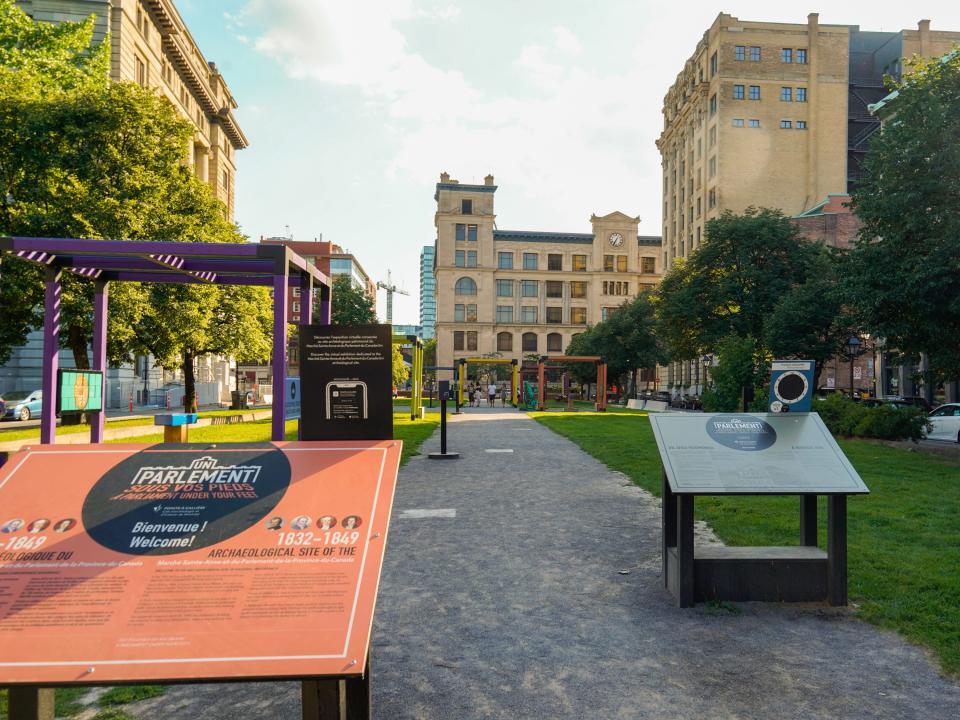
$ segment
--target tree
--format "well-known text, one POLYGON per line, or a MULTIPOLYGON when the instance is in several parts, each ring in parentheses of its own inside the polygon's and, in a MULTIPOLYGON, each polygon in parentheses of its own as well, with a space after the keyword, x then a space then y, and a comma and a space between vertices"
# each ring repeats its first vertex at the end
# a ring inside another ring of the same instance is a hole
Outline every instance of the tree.
POLYGON ((702 397, 704 410, 710 412, 734 412, 743 410, 744 390, 756 387, 766 374, 766 365, 758 362, 758 344, 754 338, 731 335, 721 340, 717 345, 718 363, 711 370, 710 384, 705 390, 702 397))
MULTIPOLYGON (((109 41, 92 47, 93 22, 49 24, 34 22, 8 0, 0 2, 0 233, 37 236, 216 242, 244 242, 236 226, 225 219, 223 205, 182 164, 193 129, 164 97, 132 83, 108 83, 109 41)), ((164 367, 184 369, 187 408, 194 404, 193 359, 209 352, 262 360, 269 353, 269 296, 265 288, 116 284, 111 288, 108 351, 112 362, 128 361, 132 353, 153 353, 164 367)), ((0 328, 0 363, 42 322, 42 275, 33 265, 5 258, 0 293, 5 316, 0 328)), ((89 367, 88 349, 92 327, 92 282, 65 273, 61 310, 61 344, 72 350, 77 367, 89 367)))
POLYGON ((774 357, 782 358, 810 359, 815 361, 814 387, 819 387, 819 378, 825 364, 842 350, 848 338, 859 331, 857 324, 845 302, 841 263, 842 259, 823 248, 813 263, 807 280, 788 291, 777 304, 765 325, 765 344, 774 357))
POLYGON ((779 210, 748 208, 741 216, 728 211, 706 223, 706 240, 683 262, 676 262, 662 282, 657 293, 656 306, 660 331, 672 359, 691 359, 714 349, 722 338, 732 335, 763 342, 765 322, 782 298, 795 286, 805 281, 817 253, 817 246, 800 238, 797 228, 779 210))
POLYGON ((332 324, 339 325, 356 325, 373 324, 377 322, 374 301, 367 294, 353 286, 351 278, 347 275, 340 275, 333 279, 332 290, 332 306, 331 310, 332 324))
MULTIPOLYGON (((423 347, 423 362, 424 368, 431 368, 436 366, 437 362, 437 354, 436 356, 437 342, 435 337, 425 341, 423 347)), ((424 377, 425 381, 432 382, 436 380, 436 371, 424 369, 424 377)))
POLYGON ((911 73, 895 86, 899 96, 890 101, 889 110, 894 114, 872 139, 864 163, 865 175, 853 195, 853 206, 863 225, 852 256, 849 299, 869 332, 886 339, 887 346, 896 349, 905 361, 926 353, 933 378, 960 377, 960 213, 960 56, 957 52, 940 59, 916 62, 911 73))
POLYGON ((394 386, 399 388, 405 384, 409 378, 410 374, 410 370, 405 363, 402 353, 397 345, 392 345, 392 382, 394 386))

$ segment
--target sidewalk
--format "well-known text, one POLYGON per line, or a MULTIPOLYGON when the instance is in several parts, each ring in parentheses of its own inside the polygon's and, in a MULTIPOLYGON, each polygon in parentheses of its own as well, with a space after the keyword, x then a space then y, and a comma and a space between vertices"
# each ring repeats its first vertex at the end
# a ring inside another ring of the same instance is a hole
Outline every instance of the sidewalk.
MULTIPOLYGON (((401 471, 373 635, 372 670, 375 718, 478 718, 628 718, 753 719, 954 718, 960 703, 960 686, 939 676, 922 651, 837 609, 760 604, 677 609, 660 576, 660 513, 658 501, 520 412, 467 413, 450 419, 449 449, 461 453, 461 460, 438 462, 417 456, 401 471)), ((139 718, 172 718, 299 717, 299 686, 290 682, 246 685, 171 687, 165 697, 128 707, 139 718)), ((424 453, 439 448, 437 434, 424 447, 424 453)))

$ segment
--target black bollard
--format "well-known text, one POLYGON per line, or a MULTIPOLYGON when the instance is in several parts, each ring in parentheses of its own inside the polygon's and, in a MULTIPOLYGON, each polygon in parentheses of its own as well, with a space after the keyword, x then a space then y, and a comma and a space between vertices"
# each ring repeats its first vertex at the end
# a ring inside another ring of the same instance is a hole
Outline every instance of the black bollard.
POLYGON ((447 453, 447 433, 446 404, 450 390, 450 385, 449 381, 440 381, 439 385, 440 409, 440 414, 441 420, 440 424, 441 442, 441 451, 438 453, 429 453, 428 457, 431 459, 455 459, 459 458, 459 453, 447 453))

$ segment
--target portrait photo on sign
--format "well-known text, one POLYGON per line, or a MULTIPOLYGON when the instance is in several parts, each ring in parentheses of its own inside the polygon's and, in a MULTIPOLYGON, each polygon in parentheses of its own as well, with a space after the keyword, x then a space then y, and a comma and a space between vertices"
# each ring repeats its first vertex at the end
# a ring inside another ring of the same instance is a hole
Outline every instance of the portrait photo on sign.
POLYGON ((361 518, 355 515, 351 515, 344 518, 342 524, 343 528, 349 530, 359 528, 362 522, 361 518))
POLYGON ((317 526, 322 530, 328 530, 334 528, 337 524, 337 520, 334 516, 330 515, 324 515, 317 520, 317 526))

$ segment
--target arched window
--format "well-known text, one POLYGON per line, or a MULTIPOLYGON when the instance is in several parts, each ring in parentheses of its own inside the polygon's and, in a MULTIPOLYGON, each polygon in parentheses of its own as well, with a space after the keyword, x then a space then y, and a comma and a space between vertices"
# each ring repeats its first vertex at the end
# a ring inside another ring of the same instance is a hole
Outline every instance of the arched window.
POLYGON ((460 277, 455 284, 455 295, 469 295, 473 296, 477 294, 477 286, 475 281, 468 277, 460 277))
POLYGON ((559 333, 549 333, 547 336, 547 350, 550 351, 562 352, 562 335, 559 333))
POLYGON ((497 351, 512 351, 512 345, 513 335, 509 332, 501 332, 497 334, 497 351))
POLYGON ((522 339, 522 350, 525 352, 538 352, 538 338, 536 333, 528 332, 523 334, 522 339))

